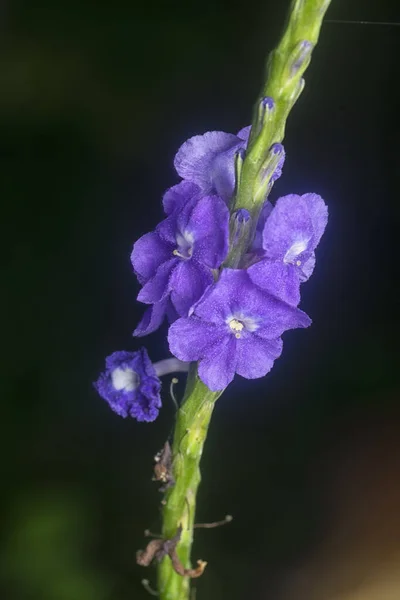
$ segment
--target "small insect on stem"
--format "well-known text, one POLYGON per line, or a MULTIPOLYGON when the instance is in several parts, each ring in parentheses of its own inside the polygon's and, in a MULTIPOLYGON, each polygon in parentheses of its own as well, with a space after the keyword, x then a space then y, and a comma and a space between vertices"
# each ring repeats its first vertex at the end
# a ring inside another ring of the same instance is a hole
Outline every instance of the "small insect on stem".
POLYGON ((160 487, 160 492, 166 491, 169 487, 173 486, 175 482, 172 473, 172 452, 171 447, 168 441, 166 441, 163 448, 160 452, 156 454, 154 458, 155 462, 154 469, 154 475, 153 480, 158 481, 163 483, 164 485, 160 487))

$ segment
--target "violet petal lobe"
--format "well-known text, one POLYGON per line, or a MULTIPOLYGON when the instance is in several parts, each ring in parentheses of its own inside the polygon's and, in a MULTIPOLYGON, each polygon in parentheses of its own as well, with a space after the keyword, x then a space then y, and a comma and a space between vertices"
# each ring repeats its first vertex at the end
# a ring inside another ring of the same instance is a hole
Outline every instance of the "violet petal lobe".
POLYGON ((179 261, 179 263, 172 273, 169 284, 171 291, 171 300, 172 304, 180 316, 187 316, 191 307, 199 300, 208 286, 212 284, 214 280, 211 270, 201 264, 193 259, 186 261, 179 261))
POLYGON ((314 269, 316 260, 314 251, 310 256, 305 262, 301 264, 299 272, 299 278, 301 282, 303 282, 307 281, 312 274, 314 269))
POLYGON ((169 328, 168 337, 169 346, 171 353, 181 360, 187 362, 196 361, 203 357, 207 352, 208 348, 221 337, 221 334, 215 325, 205 323, 196 317, 181 318, 174 322, 169 328))
POLYGON ((207 352, 199 364, 198 371, 201 379, 211 391, 219 391, 225 389, 232 380, 233 380, 236 368, 236 344, 237 340, 233 336, 226 334, 208 348, 207 352))
MULTIPOLYGON (((226 257, 228 251, 229 235, 229 212, 224 202, 217 196, 205 196, 195 203, 189 217, 185 228, 192 233, 194 239, 193 254, 193 258, 213 269, 218 268, 226 257)), ((183 220, 179 222, 183 229, 184 225, 183 220)))
POLYGON ((328 209, 322 198, 318 194, 312 193, 305 193, 301 198, 306 204, 308 208, 314 232, 314 249, 318 244, 325 230, 328 219, 328 209))
POLYGON ((183 207, 187 202, 200 193, 199 187, 195 184, 189 181, 183 181, 168 189, 165 193, 162 200, 165 213, 169 215, 183 207))
POLYGON ((144 283, 155 275, 158 267, 161 263, 171 258, 170 250, 163 240, 159 236, 155 231, 144 235, 134 244, 131 256, 131 261, 136 275, 140 283, 144 283))
POLYGON ((219 154, 231 148, 238 143, 238 138, 234 135, 219 131, 212 131, 204 134, 195 136, 186 141, 180 148, 175 156, 174 165, 177 172, 182 178, 197 184, 205 194, 213 191, 212 174, 212 167, 215 157, 219 154))
POLYGON ((247 270, 248 275, 254 284, 275 297, 293 306, 297 306, 300 301, 300 280, 295 267, 291 264, 285 264, 284 261, 264 259, 250 266, 247 270))
POLYGON ((321 197, 315 194, 306 194, 302 196, 291 194, 278 199, 276 205, 266 221, 263 232, 263 247, 267 258, 280 259, 287 263, 291 263, 299 266, 308 259, 319 242, 327 222, 327 208, 321 197))
POLYGON ((160 301, 164 299, 170 291, 170 282, 174 269, 178 266, 179 260, 175 258, 171 258, 159 266, 154 276, 144 284, 137 297, 138 301, 148 304, 152 304, 160 301))
POLYGON ((210 173, 211 177, 212 190, 216 192, 227 204, 232 197, 235 189, 235 166, 236 154, 246 143, 238 139, 236 144, 227 150, 216 155, 213 160, 210 173))
POLYGON ((263 205, 258 218, 254 239, 252 245, 251 251, 256 252, 262 252, 263 236, 263 232, 265 224, 271 213, 273 209, 272 203, 267 200, 263 205))
POLYGON ((168 297, 163 300, 154 304, 147 309, 146 310, 141 320, 132 334, 137 337, 142 337, 151 333, 155 331, 159 328, 163 321, 168 311, 169 315, 169 307, 170 301, 168 297))
POLYGON ((274 362, 280 355, 282 351, 283 344, 281 339, 269 340, 265 340, 255 335, 251 337, 245 338, 238 340, 237 345, 237 359, 236 372, 240 375, 248 379, 260 378, 264 376, 272 369, 274 362))
POLYGON ((250 126, 246 126, 241 129, 237 134, 237 137, 241 139, 246 142, 246 146, 250 136, 251 130, 251 124, 250 126))

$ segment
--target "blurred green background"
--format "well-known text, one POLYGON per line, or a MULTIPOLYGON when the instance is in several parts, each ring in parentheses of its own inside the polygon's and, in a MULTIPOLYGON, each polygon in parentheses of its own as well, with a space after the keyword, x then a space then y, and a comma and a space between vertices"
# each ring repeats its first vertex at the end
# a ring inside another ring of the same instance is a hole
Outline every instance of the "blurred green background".
MULTIPOLYGON (((219 1, 163 3, 100 2, 3 0, 1 7, 0 102, 3 315, 2 334, 2 435, 1 554, 2 598, 14 600, 124 600, 148 597, 139 582, 144 576, 154 582, 154 571, 135 566, 135 550, 144 546, 143 529, 159 529, 160 497, 152 480, 152 459, 169 433, 173 415, 166 382, 162 415, 152 426, 122 419, 113 414, 92 388, 107 355, 116 350, 139 348, 140 342, 130 336, 143 310, 134 300, 139 289, 128 261, 133 242, 162 218, 160 200, 164 189, 178 181, 171 164, 178 146, 191 135, 214 129, 234 132, 250 122, 252 106, 261 84, 266 53, 277 43, 289 2, 224 3, 219 1)), ((302 306, 315 322, 309 330, 286 333, 284 354, 265 380, 235 382, 218 402, 203 461, 203 481, 199 498, 198 521, 212 521, 233 513, 235 521, 225 528, 198 532, 194 555, 208 560, 207 575, 198 581, 198 600, 260 598, 275 600, 289 571, 316 549, 328 530, 331 517, 328 491, 340 450, 358 432, 386 421, 400 427, 398 404, 399 377, 398 232, 399 203, 398 94, 394 83, 400 47, 398 27, 326 23, 306 78, 306 87, 290 118, 285 143, 287 158, 283 176, 273 189, 273 199, 290 192, 318 191, 329 205, 330 223, 319 249, 316 272, 304 290, 302 306)), ((333 0, 326 19, 400 21, 395 3, 333 0)), ((144 340, 154 361, 167 356, 166 328, 144 340)))

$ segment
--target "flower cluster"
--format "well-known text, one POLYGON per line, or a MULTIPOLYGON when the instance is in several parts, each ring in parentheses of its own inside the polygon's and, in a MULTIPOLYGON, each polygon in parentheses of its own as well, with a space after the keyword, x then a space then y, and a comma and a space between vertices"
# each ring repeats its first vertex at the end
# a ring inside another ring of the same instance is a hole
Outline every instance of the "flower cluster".
MULTIPOLYGON (((300 285, 310 277, 315 263, 314 251, 324 231, 327 221, 327 207, 318 194, 290 195, 281 198, 273 205, 266 200, 260 214, 253 239, 237 265, 229 264, 229 256, 237 240, 231 229, 237 158, 246 151, 251 128, 246 127, 236 135, 219 132, 210 132, 190 138, 179 149, 174 162, 175 168, 182 181, 167 191, 163 199, 165 218, 154 231, 143 236, 135 243, 131 257, 133 268, 142 287, 137 299, 150 306, 133 334, 140 337, 155 331, 166 317, 171 324, 168 337, 171 352, 181 361, 199 361, 199 377, 213 391, 223 390, 237 373, 246 378, 257 378, 267 374, 282 350, 282 333, 289 329, 309 326, 311 322, 308 316, 298 308, 300 297, 300 285)), ((285 156, 282 145, 276 144, 271 150, 273 173, 266 171, 270 183, 265 193, 269 192, 273 181, 280 177, 285 156)), ((247 222, 246 210, 236 221, 247 222)))

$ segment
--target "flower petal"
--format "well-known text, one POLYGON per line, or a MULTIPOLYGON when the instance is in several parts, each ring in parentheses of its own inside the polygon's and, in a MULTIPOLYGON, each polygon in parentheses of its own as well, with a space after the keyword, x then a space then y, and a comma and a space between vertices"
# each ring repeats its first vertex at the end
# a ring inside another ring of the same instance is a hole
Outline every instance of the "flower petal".
MULTIPOLYGON (((169 216, 158 224, 156 228, 156 232, 170 250, 170 254, 176 248, 177 240, 176 241, 177 229, 177 219, 179 214, 181 210, 185 210, 186 204, 185 202, 181 207, 172 212, 169 216)), ((188 203, 192 203, 189 200, 188 203)))
POLYGON ((201 135, 195 136, 186 141, 180 148, 175 156, 174 165, 177 172, 182 178, 197 184, 205 194, 211 192, 213 188, 212 175, 212 164, 215 158, 218 154, 227 150, 238 143, 238 138, 234 135, 219 131, 212 131, 201 135))
POLYGON ((316 247, 325 228, 327 220, 327 209, 321 197, 315 194, 306 194, 302 196, 291 194, 278 199, 275 207, 266 222, 263 232, 263 247, 268 258, 283 260, 288 263, 296 263, 298 259, 302 262, 307 260, 316 247))
POLYGON ((250 135, 251 129, 251 125, 243 128, 237 133, 237 137, 238 137, 243 140, 247 143, 250 135))
POLYGON ((226 257, 228 251, 229 235, 229 212, 224 202, 217 196, 205 196, 193 205, 193 207, 184 229, 193 235, 194 240, 193 255, 195 259, 213 269, 218 268, 226 257))
POLYGON ((236 338, 228 334, 217 341, 210 347, 208 348, 206 356, 200 360, 198 369, 199 377, 207 386, 212 391, 224 390, 233 379, 236 367, 236 338))
POLYGON ((180 183, 168 189, 165 193, 162 200, 165 213, 169 215, 178 210, 189 200, 195 195, 200 193, 200 190, 197 185, 189 181, 181 181, 180 183))
POLYGON ((270 306, 270 312, 261 320, 259 329, 257 329, 257 336, 266 340, 273 340, 280 336, 286 331, 292 329, 309 327, 312 322, 308 315, 304 312, 297 308, 289 305, 278 300, 272 299, 275 303, 274 307, 270 306))
POLYGON ((247 270, 248 274, 253 283, 265 291, 271 294, 277 298, 294 306, 298 305, 300 301, 300 281, 298 273, 295 267, 290 264, 286 264, 282 261, 275 261, 267 259, 258 262, 251 266, 247 270))
POLYGON ((160 384, 155 381, 146 381, 138 390, 136 394, 135 400, 131 405, 129 409, 129 415, 134 418, 139 422, 151 422, 155 420, 159 414, 159 410, 161 407, 161 400, 159 394, 160 384))
POLYGON ((144 283, 149 279, 154 276, 160 264, 161 264, 170 258, 171 254, 169 248, 156 232, 152 232, 144 235, 134 244, 131 256, 132 265, 140 283, 144 283))
POLYGON ((244 142, 240 140, 236 144, 227 150, 216 155, 212 163, 211 170, 211 174, 212 190, 216 192, 227 204, 232 197, 235 187, 235 156, 239 149, 244 146, 244 142))
POLYGON ((211 270, 192 259, 185 261, 179 261, 171 276, 169 284, 171 291, 171 300, 172 304, 180 316, 187 316, 191 307, 198 301, 208 286, 212 284, 214 280, 211 270))
POLYGON ((164 299, 171 289, 170 282, 171 277, 175 268, 179 262, 177 258, 173 258, 159 266, 156 273, 143 287, 137 296, 137 300, 146 304, 152 304, 160 301, 164 299))
POLYGON ((272 203, 267 200, 263 205, 258 218, 254 240, 253 241, 251 250, 254 252, 262 251, 263 236, 263 232, 265 224, 271 213, 273 209, 272 203))
POLYGON ((154 304, 146 310, 141 320, 134 331, 132 336, 141 337, 147 335, 153 332, 159 328, 165 318, 169 302, 169 298, 166 298, 160 302, 154 304))
POLYGON ((248 379, 253 379, 265 376, 271 370, 275 359, 279 357, 282 351, 283 344, 281 339, 267 340, 260 338, 256 335, 238 340, 237 347, 237 359, 236 372, 240 375, 248 379))
POLYGON ((307 260, 301 266, 299 272, 299 276, 300 280, 302 283, 308 280, 311 275, 312 275, 315 265, 316 260, 314 251, 307 260))
POLYGON ((318 194, 312 193, 307 193, 302 196, 302 200, 305 202, 308 208, 314 231, 314 249, 318 244, 325 230, 328 219, 328 209, 322 198, 318 194))
POLYGON ((170 326, 168 334, 168 342, 171 353, 179 359, 187 362, 196 361, 203 357, 207 352, 208 347, 210 346, 220 338, 220 333, 216 326, 205 323, 195 317, 189 318, 181 318, 176 321, 170 326))

